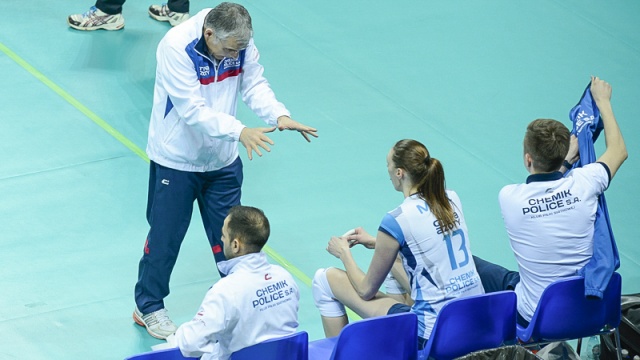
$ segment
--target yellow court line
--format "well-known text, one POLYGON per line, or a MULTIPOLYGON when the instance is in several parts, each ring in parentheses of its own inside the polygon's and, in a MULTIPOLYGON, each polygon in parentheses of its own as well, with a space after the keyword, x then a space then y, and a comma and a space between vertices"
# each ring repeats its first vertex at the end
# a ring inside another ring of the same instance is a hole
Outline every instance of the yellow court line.
MULTIPOLYGON (((286 269, 308 286, 311 287, 311 279, 294 266, 290 264, 287 260, 283 258, 265 245, 264 250, 269 256, 279 263, 286 269)), ((362 318, 359 316, 349 308, 347 306, 346 310, 350 319, 355 320, 359 320, 362 318)))
MULTIPOLYGON (((149 159, 144 151, 89 109, 72 96, 19 56, 0 42, 0 50, 40 81, 85 115, 96 124, 149 164, 149 159)), ((283 257, 265 244, 264 250, 267 254, 297 277, 305 284, 310 287, 311 285, 311 279, 300 270, 294 266, 283 257)))
POLYGON ((268 255, 290 272, 299 279, 307 286, 311 287, 311 279, 305 274, 272 249, 266 244, 263 249, 267 255, 268 255))
POLYGON ((138 147, 131 141, 90 110, 76 99, 32 66, 3 44, 0 42, 0 50, 31 74, 85 115, 91 120, 104 130, 111 135, 141 158, 147 162, 150 162, 145 152, 138 147))

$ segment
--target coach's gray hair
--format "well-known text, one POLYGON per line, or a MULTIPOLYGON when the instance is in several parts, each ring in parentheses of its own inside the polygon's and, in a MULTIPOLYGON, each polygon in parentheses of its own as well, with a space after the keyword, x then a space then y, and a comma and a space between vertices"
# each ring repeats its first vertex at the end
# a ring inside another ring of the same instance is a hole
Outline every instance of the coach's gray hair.
POLYGON ((204 25, 205 28, 210 28, 215 32, 215 36, 221 40, 226 40, 232 37, 236 39, 238 44, 241 48, 245 48, 248 44, 253 34, 251 17, 248 11, 241 5, 228 2, 222 2, 210 11, 205 18, 204 25))

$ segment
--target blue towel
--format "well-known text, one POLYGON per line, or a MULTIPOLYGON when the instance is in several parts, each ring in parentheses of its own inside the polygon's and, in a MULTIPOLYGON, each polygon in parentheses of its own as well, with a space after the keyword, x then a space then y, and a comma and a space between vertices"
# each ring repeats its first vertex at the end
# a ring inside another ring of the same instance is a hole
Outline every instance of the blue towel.
MULTIPOLYGON (((600 194, 599 198, 594 227, 593 250, 593 255, 590 261, 577 273, 585 278, 585 296, 593 296, 602 298, 604 292, 614 271, 619 268, 620 262, 617 248, 611 226, 608 211, 604 194, 600 194)), ((594 144, 604 126, 600 117, 600 113, 592 96, 589 83, 577 105, 570 110, 570 118, 573 123, 572 133, 577 136, 579 143, 580 160, 574 164, 573 168, 595 162, 597 158, 595 153, 594 144)))

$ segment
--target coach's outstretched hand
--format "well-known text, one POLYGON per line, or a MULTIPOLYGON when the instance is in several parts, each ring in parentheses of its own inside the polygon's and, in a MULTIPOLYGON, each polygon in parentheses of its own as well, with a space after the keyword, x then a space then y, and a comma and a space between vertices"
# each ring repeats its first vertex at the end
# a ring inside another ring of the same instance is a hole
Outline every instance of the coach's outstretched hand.
POLYGON ((318 137, 317 133, 317 129, 307 126, 296 121, 287 116, 280 116, 277 120, 277 127, 279 131, 288 130, 294 130, 300 132, 303 137, 305 138, 307 142, 311 142, 309 135, 317 138, 318 137))
POLYGON ((270 148, 267 144, 273 145, 274 143, 266 134, 275 131, 276 127, 265 128, 267 127, 255 128, 251 128, 245 127, 240 134, 239 140, 242 144, 247 150, 249 160, 252 160, 252 152, 255 151, 258 156, 263 156, 259 148, 262 148, 268 152, 270 152, 270 148))

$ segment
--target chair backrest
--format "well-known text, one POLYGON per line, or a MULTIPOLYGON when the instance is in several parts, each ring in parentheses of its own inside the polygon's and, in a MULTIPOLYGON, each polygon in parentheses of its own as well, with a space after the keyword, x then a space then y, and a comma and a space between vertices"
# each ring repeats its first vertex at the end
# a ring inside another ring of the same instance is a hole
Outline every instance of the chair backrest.
POLYGON ((414 313, 408 312, 365 319, 351 323, 344 327, 339 335, 331 356, 332 360, 375 359, 380 360, 417 360, 417 317, 414 313))
MULTIPOLYGON (((259 343, 236 352, 232 354, 231 360, 252 360, 256 359, 267 360, 280 360, 284 359, 295 360, 308 360, 308 333, 304 331, 281 337, 272 339, 259 343)), ((178 348, 165 349, 134 355, 124 360, 180 360, 197 359, 184 357, 178 348)))
POLYGON ((538 305, 529 325, 521 339, 526 340, 532 338, 537 341, 575 339, 590 336, 599 333, 605 325, 614 328, 619 326, 621 314, 621 276, 614 272, 601 300, 590 296, 585 298, 584 278, 578 276, 559 280, 548 286, 541 296, 538 305))
POLYGON ((509 342, 515 342, 516 336, 516 294, 512 291, 503 291, 486 294, 464 297, 449 301, 439 312, 428 342, 421 357, 422 358, 451 359, 462 356, 475 351, 497 347, 509 342))
POLYGON ((148 352, 131 356, 126 358, 125 360, 178 360, 197 359, 195 358, 188 358, 183 356, 178 348, 173 348, 169 349, 165 349, 148 352))
POLYGON ((302 331, 287 336, 271 339, 240 350, 231 355, 231 360, 253 360, 257 359, 264 360, 280 360, 284 359, 293 360, 308 360, 308 332, 302 331))

